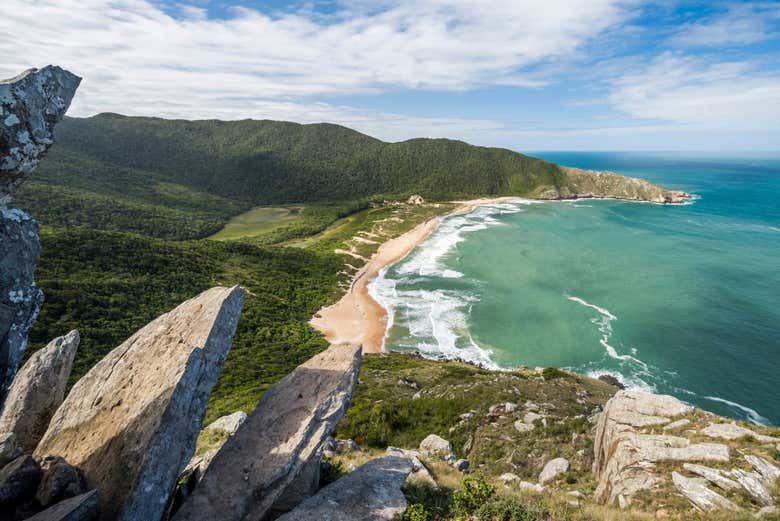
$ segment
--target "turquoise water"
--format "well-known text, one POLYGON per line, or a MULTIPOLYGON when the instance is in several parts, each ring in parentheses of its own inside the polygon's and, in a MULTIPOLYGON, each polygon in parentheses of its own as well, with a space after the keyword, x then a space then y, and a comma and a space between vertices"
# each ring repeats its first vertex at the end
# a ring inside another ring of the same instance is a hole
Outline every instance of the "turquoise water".
POLYGON ((386 340, 389 350, 418 351, 429 357, 464 358, 492 367, 509 368, 519 365, 565 367, 584 374, 613 373, 631 387, 671 394, 713 412, 759 423, 780 423, 780 158, 719 156, 704 158, 692 154, 538 153, 543 158, 570 166, 610 170, 641 177, 695 194, 699 198, 687 206, 668 206, 601 200, 569 202, 514 202, 481 207, 470 214, 448 218, 431 237, 372 283, 371 291, 391 313, 392 324, 386 340))

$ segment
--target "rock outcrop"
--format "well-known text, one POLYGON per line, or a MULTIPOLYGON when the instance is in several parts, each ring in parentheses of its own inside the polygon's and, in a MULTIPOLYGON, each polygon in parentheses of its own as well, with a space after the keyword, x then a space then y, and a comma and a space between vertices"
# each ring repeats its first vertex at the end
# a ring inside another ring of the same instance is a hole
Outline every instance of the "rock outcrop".
POLYGON ((626 200, 642 201, 665 204, 682 204, 692 197, 685 192, 668 190, 642 179, 623 176, 613 172, 585 170, 560 166, 560 170, 566 180, 555 188, 551 188, 538 194, 538 198, 545 199, 612 198, 626 200))
POLYGON ((0 407, 23 355, 28 334, 43 302, 43 294, 35 284, 33 275, 40 253, 37 222, 21 210, 6 208, 14 192, 32 172, 54 140, 53 133, 54 127, 63 117, 80 82, 80 78, 58 67, 49 66, 39 70, 31 69, 12 79, 0 81, 0 407))
POLYGON ((180 472, 193 453, 208 399, 230 347, 242 306, 244 290, 238 287, 228 288, 217 287, 206 291, 156 319, 138 331, 94 366, 73 388, 52 419, 48 429, 35 451, 36 457, 59 456, 83 471, 89 485, 101 491, 100 520, 119 520, 160 519, 180 472))
POLYGON ((383 458, 373 460, 327 486, 287 514, 280 517, 277 521, 373 521, 392 520, 396 514, 403 513, 408 505, 401 488, 412 469, 412 465, 409 459, 395 456, 388 456, 383 458))
POLYGON ((96 517, 99 506, 100 495, 98 490, 92 490, 83 494, 63 501, 27 519, 26 521, 90 521, 96 517))
POLYGON ((255 410, 218 452, 201 481, 173 519, 177 521, 193 521, 205 519, 219 519, 224 521, 261 520, 286 489, 300 474, 342 417, 350 401, 360 369, 361 349, 357 345, 334 345, 301 365, 264 394, 255 410))
POLYGON ((57 338, 31 356, 17 374, 9 390, 0 420, 0 434, 12 433, 18 441, 20 448, 29 453, 33 452, 45 432, 54 413, 63 401, 74 358, 80 341, 79 333, 75 330, 62 337, 57 338))

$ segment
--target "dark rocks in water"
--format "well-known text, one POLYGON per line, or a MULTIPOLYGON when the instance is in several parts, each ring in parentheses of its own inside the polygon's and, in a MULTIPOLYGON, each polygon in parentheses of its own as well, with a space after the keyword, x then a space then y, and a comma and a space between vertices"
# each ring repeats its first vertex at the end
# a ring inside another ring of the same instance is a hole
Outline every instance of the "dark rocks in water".
POLYGON ((55 414, 35 453, 37 457, 60 456, 83 472, 90 486, 101 490, 100 519, 130 521, 160 519, 182 469, 192 456, 210 395, 230 348, 242 306, 244 291, 241 287, 226 288, 218 287, 208 290, 149 323, 108 354, 77 382, 55 414))
POLYGON ((44 348, 37 351, 27 360, 16 376, 8 392, 5 405, 0 416, 0 433, 13 433, 21 449, 29 453, 33 452, 45 432, 54 413, 63 401, 68 380, 80 339, 78 332, 74 330, 64 336, 56 338, 44 348))
POLYGON ((616 387, 621 390, 625 390, 626 388, 624 384, 616 377, 612 375, 608 374, 603 374, 597 377, 599 380, 608 384, 616 387))

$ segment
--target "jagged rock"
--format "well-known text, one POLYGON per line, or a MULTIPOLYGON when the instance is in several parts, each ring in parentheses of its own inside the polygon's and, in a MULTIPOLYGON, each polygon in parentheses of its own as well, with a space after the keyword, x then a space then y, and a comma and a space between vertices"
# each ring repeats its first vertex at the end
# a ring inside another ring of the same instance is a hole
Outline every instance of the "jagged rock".
POLYGON ((747 493, 755 499, 761 506, 772 506, 774 503, 772 498, 762 481, 762 476, 754 472, 749 472, 739 469, 733 469, 731 474, 747 493))
POLYGON ((599 380, 615 387, 621 390, 625 390, 625 386, 619 379, 612 375, 608 374, 603 374, 598 376, 598 380, 599 380))
POLYGON ((120 520, 159 519, 181 470, 192 455, 209 396, 228 353, 243 302, 244 290, 238 287, 228 288, 217 287, 206 291, 156 319, 138 331, 94 366, 73 388, 52 419, 48 429, 34 453, 41 458, 50 455, 60 456, 83 471, 89 484, 101 490, 100 519, 120 520))
POLYGON ((13 78, 0 81, 0 206, 5 206, 15 191, 35 168, 42 157, 54 141, 53 128, 61 120, 68 108, 81 79, 67 71, 55 66, 48 66, 41 69, 30 69, 13 78))
POLYGON ((14 434, 21 448, 27 452, 32 452, 45 432, 54 413, 63 401, 66 387, 80 339, 78 332, 74 330, 65 336, 56 338, 44 348, 37 351, 26 362, 16 376, 9 390, 0 420, 0 432, 14 434))
POLYGON ((281 517, 277 521, 369 521, 392 520, 396 514, 402 514, 408 506, 401 488, 412 468, 411 462, 406 458, 388 456, 369 462, 324 488, 314 496, 306 500, 289 513, 281 517))
POLYGON ((64 459, 57 457, 45 457, 40 464, 42 476, 35 495, 36 499, 43 507, 47 507, 65 499, 77 496, 88 491, 84 477, 80 471, 67 463, 64 459))
POLYGON ((219 451, 199 484, 174 518, 178 521, 210 519, 231 520, 259 520, 265 515, 284 490, 313 456, 344 414, 353 393, 360 367, 361 351, 359 346, 343 344, 333 346, 301 365, 272 388, 264 393, 257 407, 247 420, 219 451))
POLYGON ((683 466, 684 469, 690 472, 698 475, 720 488, 724 490, 730 490, 738 488, 739 484, 725 476, 721 470, 697 464, 685 463, 683 466))
POLYGON ((100 494, 98 490, 92 490, 78 496, 70 498, 58 503, 26 520, 27 521, 90 521, 96 517, 98 511, 100 494))
POLYGON ((0 469, 17 457, 22 454, 21 448, 17 448, 15 434, 8 432, 0 434, 0 469))
POLYGON ((752 437, 758 441, 764 443, 772 443, 780 441, 780 438, 758 434, 754 431, 738 425, 733 422, 731 423, 712 423, 701 431, 701 433, 714 438, 720 438, 728 440, 734 440, 746 437, 752 437))
POLYGON ((670 396, 656 395, 631 391, 620 391, 608 401, 598 419, 594 444, 595 458, 593 470, 598 482, 595 495, 597 500, 603 503, 629 504, 631 496, 638 491, 650 488, 661 479, 654 471, 655 463, 663 461, 729 461, 729 451, 726 445, 705 443, 691 444, 688 439, 675 436, 646 434, 639 432, 640 428, 669 424, 670 418, 692 412, 693 408, 670 396))
POLYGON ((0 504, 5 510, 10 505, 15 505, 33 497, 40 481, 41 477, 41 469, 37 462, 29 455, 21 455, 0 469, 0 504))
POLYGON ((674 430, 688 425, 691 423, 689 419, 684 418, 670 423, 664 426, 663 429, 665 431, 674 430))
POLYGON ((247 414, 243 411, 238 411, 229 415, 222 416, 204 428, 204 430, 221 430, 226 432, 232 436, 244 422, 247 418, 247 414))
POLYGON ((707 511, 718 509, 738 510, 738 506, 726 498, 710 489, 705 485, 706 481, 700 478, 687 478, 676 472, 672 472, 672 481, 681 493, 698 508, 702 510, 707 511))
POLYGON ((772 463, 765 459, 752 455, 746 455, 745 459, 763 478, 767 484, 772 485, 776 480, 780 479, 780 469, 772 463))
POLYGON ((34 169, 54 140, 53 135, 54 126, 63 118, 81 79, 58 67, 49 66, 39 70, 31 69, 12 79, 0 81, 0 407, 23 355, 28 333, 42 305, 43 295, 32 276, 40 254, 37 222, 19 209, 6 209, 13 194, 34 169))
POLYGON ((672 191, 666 190, 659 186, 642 179, 623 176, 612 172, 587 170, 567 167, 559 167, 566 178, 566 182, 557 187, 548 189, 537 195, 537 197, 547 199, 573 199, 599 197, 652 202, 666 204, 680 204, 691 198, 690 194, 680 191, 672 191))
POLYGON ((544 467, 539 477, 539 481, 542 485, 554 479, 558 476, 568 471, 569 467, 569 461, 564 458, 556 458, 549 461, 544 467))
POLYGON ((434 434, 430 434, 420 443, 419 450, 422 454, 430 456, 434 455, 438 455, 446 458, 454 455, 452 446, 450 442, 434 434))

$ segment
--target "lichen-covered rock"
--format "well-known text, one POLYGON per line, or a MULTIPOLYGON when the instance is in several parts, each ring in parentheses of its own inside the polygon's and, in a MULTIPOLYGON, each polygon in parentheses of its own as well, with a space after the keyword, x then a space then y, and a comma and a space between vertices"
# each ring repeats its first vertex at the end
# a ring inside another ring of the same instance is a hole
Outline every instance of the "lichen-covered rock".
POLYGON ((412 468, 411 462, 405 457, 387 456, 369 462, 324 488, 290 512, 280 517, 277 521, 381 521, 394 519, 396 515, 404 512, 407 507, 407 501, 401 489, 412 468))
POLYGON ((218 519, 222 521, 261 520, 286 489, 306 466, 346 411, 356 384, 360 367, 361 351, 359 345, 334 345, 307 361, 284 378, 274 387, 264 393, 257 407, 234 435, 225 443, 209 466, 203 478, 173 519, 177 521, 199 521, 205 519, 218 519))
POLYGON ((9 390, 0 420, 0 433, 14 433, 19 445, 25 452, 33 452, 46 430, 53 415, 62 402, 75 355, 80 341, 79 333, 74 330, 65 336, 56 338, 44 348, 37 351, 26 362, 16 376, 9 390))
POLYGON ((238 287, 228 288, 217 287, 206 291, 156 319, 138 331, 94 366, 73 388, 54 416, 35 453, 37 457, 59 456, 83 471, 89 485, 101 490, 100 519, 129 521, 160 518, 181 471, 193 453, 207 403, 230 347, 242 306, 244 290, 238 287))
POLYGON ((41 69, 29 69, 18 76, 7 80, 0 80, 0 206, 5 206, 14 192, 35 168, 45 153, 54 141, 54 127, 63 118, 80 83, 81 79, 73 74, 56 66, 48 66, 41 69))
POLYGON ((54 141, 53 132, 55 126, 63 117, 80 82, 80 78, 58 67, 49 66, 39 70, 31 69, 12 79, 0 81, 0 408, 23 355, 28 335, 42 304, 43 294, 35 284, 33 276, 40 254, 37 222, 19 209, 6 209, 12 195, 33 170, 54 141))
POLYGON ((8 210, 0 207, 0 408, 2 406, 26 347, 28 334, 37 316, 43 301, 43 293, 37 286, 34 280, 34 272, 40 256, 40 245, 37 222, 27 214, 17 209, 8 210))
POLYGON ((92 490, 78 496, 70 498, 58 503, 26 520, 27 521, 91 521, 96 517, 99 505, 99 501, 100 495, 98 490, 92 490))

